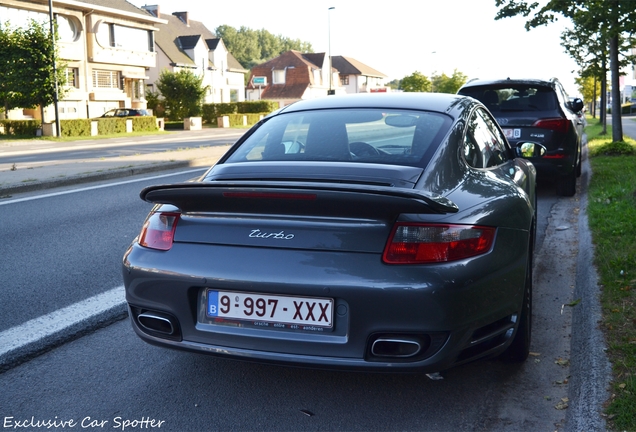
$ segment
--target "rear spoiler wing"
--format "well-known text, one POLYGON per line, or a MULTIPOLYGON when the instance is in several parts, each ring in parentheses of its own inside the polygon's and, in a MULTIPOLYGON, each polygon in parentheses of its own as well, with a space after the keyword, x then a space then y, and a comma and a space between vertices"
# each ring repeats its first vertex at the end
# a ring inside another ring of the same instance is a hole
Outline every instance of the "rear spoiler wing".
POLYGON ((157 204, 170 204, 186 212, 244 212, 251 213, 256 199, 260 199, 257 211, 275 214, 279 212, 281 203, 290 200, 296 200, 293 207, 312 206, 312 211, 325 207, 320 213, 327 215, 340 214, 362 216, 367 212, 375 214, 398 209, 400 213, 435 213, 442 214, 455 213, 460 210, 453 202, 442 196, 432 195, 414 189, 352 184, 305 182, 275 182, 241 181, 216 181, 201 183, 181 183, 151 186, 143 189, 140 194, 141 199, 147 202, 157 204))

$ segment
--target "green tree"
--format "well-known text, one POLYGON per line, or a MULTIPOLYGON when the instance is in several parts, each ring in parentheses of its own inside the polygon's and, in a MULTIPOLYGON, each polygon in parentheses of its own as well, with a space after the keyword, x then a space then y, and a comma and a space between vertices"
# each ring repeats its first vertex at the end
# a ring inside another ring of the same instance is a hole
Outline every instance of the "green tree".
POLYGON ((410 75, 403 78, 400 83, 400 88, 405 92, 431 92, 431 84, 430 80, 419 71, 416 71, 410 75))
MULTIPOLYGON (((541 6, 536 2, 529 3, 524 0, 496 0, 496 6, 501 8, 494 19, 500 19, 520 15, 527 18, 532 14, 525 25, 527 30, 556 21, 559 15, 571 19, 577 32, 586 37, 593 35, 597 38, 598 46, 593 54, 604 60, 603 52, 608 52, 611 76, 612 108, 612 138, 614 142, 623 141, 620 106, 621 102, 619 83, 621 46, 633 46, 633 35, 636 31, 636 10, 633 0, 551 0, 541 6)), ((591 54, 591 47, 584 43, 579 48, 591 54)), ((601 73, 606 69, 602 67, 601 73)))
POLYGON ((433 75, 431 79, 432 83, 432 91, 436 93, 444 93, 455 94, 463 84, 465 84, 468 78, 465 74, 462 73, 455 69, 452 76, 450 77, 443 73, 440 75, 433 75))
POLYGON ((575 79, 575 81, 578 87, 578 90, 582 97, 584 101, 591 102, 591 108, 593 116, 595 117, 595 104, 597 96, 600 94, 600 83, 596 76, 589 75, 587 76, 581 76, 575 79))
POLYGON ((0 102, 7 111, 14 108, 34 108, 39 105, 42 109, 54 103, 56 91, 56 75, 53 70, 57 68, 58 98, 62 100, 65 92, 63 87, 66 82, 65 66, 55 54, 54 44, 59 40, 56 30, 52 39, 48 26, 31 19, 27 28, 12 27, 9 23, 0 24, 0 102))
POLYGON ((202 101, 209 86, 203 86, 203 77, 196 75, 189 70, 185 69, 177 72, 171 72, 167 70, 162 71, 156 86, 164 98, 166 114, 170 120, 181 120, 186 117, 200 116, 202 109, 202 101))
POLYGON ((396 90, 400 88, 400 81, 401 80, 395 79, 391 81, 387 83, 386 82, 386 86, 394 90, 396 90))
POLYGON ((310 43, 288 38, 281 35, 274 35, 265 29, 255 30, 243 26, 238 29, 227 25, 221 25, 215 29, 215 33, 223 40, 230 53, 245 67, 250 69, 255 65, 262 63, 276 57, 285 51, 294 50, 302 52, 314 52, 310 43))
POLYGON ((154 92, 148 89, 145 94, 147 106, 148 109, 152 110, 153 114, 157 117, 164 117, 165 115, 164 101, 161 97, 160 92, 154 92))

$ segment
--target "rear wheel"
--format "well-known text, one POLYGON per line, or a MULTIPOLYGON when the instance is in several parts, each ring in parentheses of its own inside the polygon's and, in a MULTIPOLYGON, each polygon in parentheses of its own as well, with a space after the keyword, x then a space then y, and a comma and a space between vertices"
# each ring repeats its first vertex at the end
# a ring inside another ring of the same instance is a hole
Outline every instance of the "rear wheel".
POLYGON ((575 195, 576 191, 576 181, 577 177, 576 172, 576 167, 568 175, 563 176, 558 179, 557 188, 557 194, 560 196, 565 196, 570 197, 575 195))
MULTIPOLYGON (((529 355, 531 339, 532 315, 532 267, 533 263, 532 256, 532 248, 529 249, 528 256, 528 260, 526 272, 526 277, 525 281, 523 302, 518 316, 519 322, 514 338, 511 344, 501 356, 503 360, 515 362, 522 362, 526 360, 529 355)), ((530 241, 532 245, 532 238, 530 241)))

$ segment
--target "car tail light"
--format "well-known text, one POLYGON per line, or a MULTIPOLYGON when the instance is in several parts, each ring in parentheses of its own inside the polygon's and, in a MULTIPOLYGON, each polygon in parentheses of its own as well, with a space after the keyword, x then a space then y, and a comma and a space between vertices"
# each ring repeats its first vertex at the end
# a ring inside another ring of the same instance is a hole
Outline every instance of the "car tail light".
POLYGON ((495 237, 496 229, 491 227, 438 224, 417 224, 397 223, 383 254, 383 261, 388 264, 416 264, 446 262, 459 260, 479 255, 490 251, 495 237))
POLYGON ((168 250, 172 247, 174 235, 179 217, 179 213, 152 213, 147 219, 142 228, 139 240, 140 245, 148 248, 160 250, 168 250))
POLYGON ((568 132, 570 125, 570 120, 563 118, 551 118, 547 119, 541 119, 536 121, 533 125, 535 127, 552 130, 557 132, 566 133, 568 132))

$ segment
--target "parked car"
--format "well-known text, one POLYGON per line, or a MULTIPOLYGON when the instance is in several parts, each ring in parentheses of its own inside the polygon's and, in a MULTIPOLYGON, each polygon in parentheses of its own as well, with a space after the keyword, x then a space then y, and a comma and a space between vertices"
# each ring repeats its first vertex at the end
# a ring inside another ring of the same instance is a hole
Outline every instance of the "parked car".
POLYGON ((121 108, 113 109, 106 112, 99 117, 121 117, 142 116, 150 116, 151 114, 145 109, 121 108))
POLYGON ((529 158, 538 171, 539 178, 548 178, 556 180, 557 193, 562 196, 573 196, 576 192, 576 179, 581 173, 581 148, 583 131, 585 120, 581 112, 584 106, 582 99, 569 97, 557 79, 544 80, 530 79, 508 79, 490 81, 478 80, 470 81, 459 90, 458 94, 470 96, 483 102, 496 118, 513 147, 517 142, 534 142, 545 146, 548 152, 542 157, 529 158))
POLYGON ((512 149, 491 114, 475 99, 456 95, 397 93, 336 96, 298 102, 281 109, 254 125, 209 171, 193 182, 146 187, 140 198, 155 205, 123 258, 123 275, 132 326, 137 335, 150 344, 243 360, 332 369, 438 372, 475 359, 500 355, 519 362, 527 359, 531 335, 532 267, 536 217, 535 168, 518 154, 540 154, 541 146, 526 143, 512 149))

